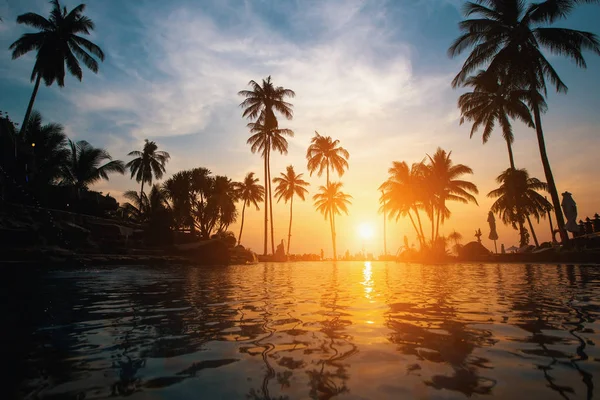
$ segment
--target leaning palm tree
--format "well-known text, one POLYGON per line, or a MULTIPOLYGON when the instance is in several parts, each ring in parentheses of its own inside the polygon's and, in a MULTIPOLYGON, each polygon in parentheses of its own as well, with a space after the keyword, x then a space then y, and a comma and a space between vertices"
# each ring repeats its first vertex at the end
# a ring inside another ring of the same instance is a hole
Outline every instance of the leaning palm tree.
POLYGON ((473 174, 472 169, 464 164, 454 164, 450 157, 452 153, 439 148, 433 156, 428 155, 429 163, 424 166, 425 170, 425 187, 428 189, 428 193, 431 197, 427 200, 431 207, 429 212, 432 224, 432 244, 439 236, 439 231, 440 221, 443 225, 445 219, 451 215, 450 211, 446 206, 447 200, 460 202, 466 204, 470 202, 478 204, 476 199, 471 193, 478 194, 478 190, 475 184, 468 181, 459 179, 462 175, 469 174, 473 174), (436 221, 434 233, 434 216, 436 221))
POLYGON ((473 87, 473 92, 465 93, 459 97, 458 104, 461 111, 460 125, 467 121, 473 122, 470 137, 481 127, 483 127, 482 141, 486 144, 497 122, 501 127, 504 140, 506 141, 511 168, 515 168, 512 146, 514 138, 510 119, 520 120, 528 126, 534 128, 533 120, 527 104, 527 100, 529 95, 528 91, 518 87, 511 83, 508 76, 499 77, 486 71, 480 71, 477 75, 467 78, 463 85, 473 87))
POLYGON ((566 92, 567 88, 543 52, 568 57, 580 67, 585 68, 586 64, 582 51, 588 49, 600 55, 600 43, 596 35, 586 32, 563 28, 549 27, 549 25, 568 16, 578 4, 600 3, 600 0, 548 0, 531 3, 503 0, 492 1, 486 0, 477 0, 465 3, 465 16, 477 16, 459 23, 462 35, 456 39, 449 49, 450 57, 458 55, 468 48, 472 48, 472 52, 464 63, 462 69, 452 82, 455 87, 463 84, 469 75, 478 68, 487 66, 487 70, 497 76, 509 76, 518 85, 529 91, 530 97, 528 101, 533 114, 540 153, 545 174, 552 200, 562 241, 568 241, 558 195, 546 149, 541 122, 541 113, 545 110, 541 100, 546 93, 546 78, 550 81, 558 92, 566 92))
POLYGON ((325 218, 329 217, 331 222, 331 228, 333 251, 333 259, 337 260, 336 236, 335 225, 335 215, 342 212, 348 214, 348 205, 350 205, 352 196, 341 192, 342 182, 331 182, 324 186, 319 186, 320 193, 315 194, 313 198, 315 202, 314 204, 317 210, 323 214, 325 218))
POLYGON ((281 154, 287 154, 288 150, 288 143, 284 136, 294 137, 294 132, 289 129, 280 129, 276 122, 268 126, 266 120, 266 116, 264 112, 257 122, 248 123, 248 127, 253 135, 247 140, 247 144, 251 145, 251 149, 252 153, 260 152, 264 160, 265 176, 265 240, 264 255, 267 255, 267 224, 268 218, 267 209, 270 208, 271 231, 271 241, 272 253, 275 254, 274 239, 274 231, 272 209, 272 203, 270 164, 271 150, 277 151, 281 154))
POLYGON ((112 173, 117 173, 124 174, 125 170, 125 164, 119 160, 113 160, 109 153, 105 150, 100 148, 95 148, 84 140, 76 142, 68 140, 69 152, 66 163, 61 172, 61 183, 65 185, 70 185, 79 190, 86 190, 91 185, 103 179, 109 180, 108 174, 112 173))
POLYGON ((263 201, 264 194, 264 187, 258 184, 259 179, 254 177, 254 172, 249 172, 246 176, 243 181, 236 184, 237 196, 243 203, 240 231, 238 238, 238 244, 240 246, 244 224, 245 208, 248 206, 255 205, 257 212, 259 209, 258 203, 263 201))
POLYGON ((509 168, 497 177, 497 181, 500 185, 500 187, 490 192, 487 196, 496 199, 491 208, 492 212, 497 213, 505 224, 510 224, 514 229, 518 229, 520 233, 520 245, 524 247, 527 243, 527 234, 523 224, 527 220, 536 245, 539 246, 530 217, 531 216, 535 217, 538 222, 540 218, 544 218, 546 213, 551 210, 552 206, 538 191, 547 191, 548 187, 546 183, 540 181, 536 178, 530 178, 526 169, 511 169, 509 168))
POLYGON ((280 176, 273 179, 273 183, 277 184, 275 191, 275 196, 278 203, 282 198, 286 203, 290 200, 290 219, 288 232, 287 251, 287 255, 290 256, 291 229, 292 225, 293 205, 293 199, 296 194, 301 200, 305 201, 305 194, 309 193, 305 187, 310 184, 302 179, 303 173, 296 174, 293 167, 291 165, 286 168, 286 173, 281 173, 280 176))
POLYGON ((12 58, 15 59, 33 50, 37 52, 36 59, 31 76, 31 81, 35 81, 34 89, 21 127, 21 132, 25 132, 41 80, 48 86, 52 85, 55 80, 60 87, 64 86, 65 70, 65 63, 69 72, 79 80, 82 81, 82 70, 78 62, 83 62, 87 68, 97 74, 98 68, 98 63, 92 56, 96 56, 99 60, 104 61, 104 54, 98 46, 80 35, 89 35, 94 28, 94 24, 91 19, 82 14, 86 4, 81 4, 68 12, 66 7, 62 9, 58 0, 51 0, 52 8, 48 19, 36 13, 26 13, 17 17, 17 22, 40 30, 36 33, 25 33, 9 47, 13 50, 12 58))
MULTIPOLYGON (((292 98, 295 97, 295 91, 278 86, 274 86, 270 76, 262 80, 262 85, 253 80, 248 83, 252 90, 243 90, 237 93, 246 99, 240 105, 244 110, 243 117, 261 125, 264 132, 275 131, 279 129, 275 112, 279 113, 289 120, 293 118, 292 104, 285 101, 288 97, 292 98)), ((264 150, 262 155, 265 161, 265 192, 269 196, 265 196, 264 249, 264 255, 267 255, 267 239, 268 211, 269 205, 271 212, 271 239, 272 251, 274 255, 272 204, 270 177, 270 152, 271 144, 269 140, 263 140, 264 144, 263 146, 264 150)), ((252 138, 248 142, 254 148, 254 143, 250 143, 252 138)))
POLYGON ((391 168, 388 169, 389 176, 387 180, 379 186, 379 190, 383 190, 382 200, 386 202, 386 207, 388 218, 398 221, 400 217, 404 217, 408 216, 415 231, 420 244, 424 246, 424 234, 419 211, 425 208, 424 174, 423 163, 413 163, 410 169, 406 162, 402 162, 394 161, 391 168), (412 213, 414 213, 418 224, 418 228, 413 217, 412 213))
MULTIPOLYGON (((166 170, 165 169, 165 165, 170 158, 169 152, 161 151, 157 151, 158 147, 154 141, 148 141, 146 138, 144 146, 142 151, 133 151, 127 154, 136 158, 128 162, 125 167, 130 169, 132 180, 135 175, 136 182, 141 183, 140 193, 139 197, 143 198, 144 194, 143 190, 145 182, 152 186, 153 178, 161 179, 166 170)), ((139 211, 143 212, 143 208, 139 211)))

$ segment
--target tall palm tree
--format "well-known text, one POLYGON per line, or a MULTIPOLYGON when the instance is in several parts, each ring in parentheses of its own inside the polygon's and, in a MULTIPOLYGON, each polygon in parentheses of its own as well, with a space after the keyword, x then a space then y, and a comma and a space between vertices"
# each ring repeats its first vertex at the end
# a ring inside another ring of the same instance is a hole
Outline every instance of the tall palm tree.
POLYGON ((523 246, 527 244, 527 235, 524 226, 525 219, 527 220, 536 245, 539 246, 531 221, 530 216, 534 216, 538 222, 540 218, 544 218, 546 213, 553 207, 539 191, 547 191, 548 187, 546 183, 542 182, 536 178, 530 178, 526 169, 511 169, 509 168, 497 177, 497 181, 500 185, 500 187, 488 193, 487 197, 496 199, 491 208, 492 212, 497 213, 503 222, 512 226, 520 231, 520 245, 523 246))
MULTIPOLYGON (((246 99, 239 105, 244 109, 243 116, 263 126, 259 129, 266 133, 270 131, 277 131, 279 128, 275 112, 279 113, 289 120, 293 119, 293 105, 284 100, 289 97, 291 98, 295 97, 295 91, 274 85, 269 75, 267 78, 262 80, 262 85, 252 79, 248 84, 252 90, 243 90, 237 93, 246 99)), ((269 195, 265 197, 264 247, 264 255, 267 255, 267 241, 268 209, 270 205, 271 223, 271 242, 273 255, 274 249, 272 206, 270 168, 270 154, 271 144, 269 140, 264 140, 264 150, 262 155, 264 159, 265 171, 265 193, 269 195)), ((254 143, 250 143, 250 138, 248 142, 254 149, 254 143)), ((286 153, 287 151, 287 141, 286 143, 286 153)), ((258 130, 252 133, 258 133, 258 130)))
POLYGON ((287 251, 288 256, 290 253, 291 233, 293 210, 293 199, 296 194, 301 200, 305 201, 305 194, 309 193, 305 187, 310 184, 302 179, 303 173, 297 174, 295 172, 293 166, 289 165, 286 170, 286 173, 281 173, 280 176, 273 179, 273 183, 277 184, 275 191, 275 196, 278 203, 282 198, 286 203, 290 200, 290 219, 288 232, 287 251))
POLYGON ((263 112, 263 116, 256 122, 249 123, 248 127, 253 135, 247 140, 247 144, 251 145, 251 149, 252 153, 260 152, 264 160, 265 174, 265 241, 264 256, 267 252, 267 222, 269 218, 267 216, 267 209, 270 208, 271 234, 271 241, 272 253, 275 254, 274 239, 274 231, 272 211, 272 203, 270 164, 271 150, 277 151, 281 154, 287 154, 288 150, 288 143, 284 136, 294 137, 294 132, 289 129, 280 129, 276 122, 269 127, 266 122, 266 117, 263 112))
POLYGON ((343 184, 340 182, 331 182, 324 186, 319 186, 320 193, 315 194, 313 198, 315 202, 314 204, 317 210, 323 214, 325 218, 330 217, 333 251, 333 259, 337 260, 336 236, 335 225, 335 215, 342 212, 348 214, 348 205, 350 205, 352 196, 346 194, 341 191, 343 184))
POLYGON ((60 176, 62 168, 65 166, 69 153, 67 146, 67 137, 61 124, 53 123, 43 124, 42 116, 38 111, 33 111, 30 117, 27 129, 21 138, 27 148, 31 149, 32 155, 34 174, 34 183, 43 185, 56 183, 60 176))
POLYGON ((258 203, 263 201, 264 194, 264 187, 258 184, 259 179, 254 177, 254 172, 250 172, 245 176, 244 180, 236 185, 237 196, 243 203, 240 231, 238 238, 238 244, 240 246, 244 224, 245 208, 248 206, 255 205, 257 212, 259 209, 258 203))
POLYGON ((512 146, 514 139, 512 128, 509 118, 520 120, 528 126, 534 129, 534 124, 527 103, 529 92, 518 87, 511 83, 508 76, 499 77, 486 71, 480 71, 477 75, 469 77, 464 81, 464 86, 469 86, 473 88, 472 92, 465 93, 459 97, 458 104, 461 111, 460 125, 467 121, 473 122, 470 137, 481 127, 483 127, 483 144, 487 143, 497 121, 502 130, 503 137, 507 144, 510 166, 515 168, 512 146))
MULTIPOLYGON (((311 176, 315 171, 319 177, 326 171, 326 185, 330 184, 330 169, 336 172, 339 177, 343 176, 345 170, 349 168, 348 160, 349 158, 349 152, 344 148, 339 146, 340 140, 334 140, 329 136, 322 136, 316 131, 307 150, 306 157, 308 161, 307 166, 311 176)), ((333 231, 334 218, 333 214, 329 214, 330 219, 329 222, 333 231)))
POLYGON ((558 92, 566 92, 567 88, 543 52, 565 56, 575 62, 578 67, 586 68, 586 63, 581 51, 588 49, 600 55, 600 43, 596 35, 586 32, 564 28, 548 27, 554 22, 566 18, 578 4, 598 4, 600 0, 548 0, 531 3, 520 1, 499 0, 495 1, 483 0, 465 3, 465 15, 477 17, 462 21, 459 25, 463 35, 456 39, 449 49, 449 55, 453 57, 472 47, 472 52, 464 63, 462 69, 452 82, 455 87, 464 83, 470 73, 487 64, 487 70, 498 76, 506 75, 530 92, 529 105, 533 113, 535 126, 542 163, 552 200, 562 241, 568 241, 558 195, 546 149, 541 122, 541 113, 545 110, 539 99, 546 94, 546 79, 548 79, 558 92))
POLYGON ((478 204, 476 199, 471 193, 478 194, 478 189, 474 183, 464 180, 459 179, 462 175, 474 173, 471 168, 462 164, 454 164, 451 158, 452 151, 447 152, 439 147, 433 156, 427 156, 429 160, 429 164, 425 165, 426 171, 425 185, 432 197, 429 200, 431 205, 432 231, 432 242, 436 240, 439 236, 439 229, 440 221, 443 225, 444 220, 450 216, 450 212, 445 205, 447 200, 460 202, 466 204, 470 202, 478 204), (435 233, 433 227, 433 219, 434 215, 436 220, 435 233))
MULTIPOLYGON (((144 146, 142 151, 131 151, 128 155, 136 158, 128 162, 125 167, 130 169, 132 180, 135 175, 136 182, 141 183, 140 198, 143 198, 144 194, 143 193, 144 183, 152 184, 153 177, 157 179, 161 179, 166 170, 165 169, 165 165, 170 158, 169 153, 164 151, 157 151, 158 147, 154 141, 149 141, 146 138, 144 146)), ((139 211, 143 212, 143 208, 139 211)))
POLYGON ((79 190, 86 190, 91 185, 103 179, 109 180, 108 174, 113 173, 125 174, 125 164, 119 160, 113 160, 109 153, 105 150, 100 148, 95 148, 84 140, 76 142, 68 140, 69 151, 67 162, 61 173, 61 183, 73 186, 79 190))
POLYGON ((425 194, 423 181, 424 179, 422 163, 414 163, 410 168, 406 162, 402 162, 394 161, 388 171, 389 177, 378 189, 384 191, 382 198, 386 203, 388 216, 389 219, 395 218, 396 222, 400 217, 408 216, 415 231, 420 243, 422 247, 424 243, 424 235, 419 210, 425 208, 424 201, 425 194), (414 213, 418 223, 418 228, 411 213, 414 213))
POLYGON ((25 132, 41 80, 48 86, 52 85, 55 80, 60 87, 64 86, 65 70, 65 63, 69 72, 79 80, 82 81, 82 71, 79 61, 96 74, 98 70, 98 63, 92 56, 104 61, 104 53, 98 46, 80 35, 89 35, 95 26, 92 20, 84 15, 85 4, 81 4, 68 12, 66 7, 62 9, 58 0, 51 0, 52 8, 48 19, 36 13, 26 13, 17 17, 17 22, 38 29, 38 33, 25 33, 9 47, 13 50, 12 58, 15 59, 33 50, 37 50, 36 59, 31 76, 31 81, 35 81, 34 89, 21 127, 21 133, 25 132))

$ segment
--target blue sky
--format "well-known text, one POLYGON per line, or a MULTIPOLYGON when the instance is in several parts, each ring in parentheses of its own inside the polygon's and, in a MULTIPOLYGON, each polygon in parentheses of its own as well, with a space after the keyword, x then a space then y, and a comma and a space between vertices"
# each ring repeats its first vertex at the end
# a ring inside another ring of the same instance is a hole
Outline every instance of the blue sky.
MULTIPOLYGON (((452 205, 453 217, 443 230, 459 229, 470 240, 470 231, 487 229, 486 217, 491 203, 484 195, 494 187, 494 179, 507 165, 507 156, 499 134, 483 147, 479 137, 468 139, 469 127, 458 125, 457 92, 449 86, 463 59, 449 60, 445 51, 458 33, 461 0, 358 1, 354 0, 311 1, 273 0, 219 1, 89 0, 86 12, 97 25, 91 39, 103 48, 107 56, 97 76, 85 69, 83 83, 69 77, 64 88, 41 87, 35 106, 47 120, 64 124, 70 137, 107 148, 115 158, 127 160, 126 153, 140 147, 144 138, 153 139, 173 156, 167 172, 202 166, 240 180, 249 170, 261 175, 261 161, 245 144, 248 133, 241 115, 237 93, 248 81, 272 75, 275 83, 295 90, 295 119, 285 124, 296 132, 287 156, 274 156, 272 169, 276 173, 292 163, 300 172, 305 170, 304 152, 315 130, 339 139, 351 154, 350 169, 341 179, 354 199, 351 216, 340 218, 340 249, 362 247, 354 228, 365 221, 380 227, 376 190, 392 160, 419 161, 439 146, 452 151, 454 161, 470 165, 476 173, 471 179, 480 187, 479 206, 452 205)), ((550 110, 544 118, 548 149, 560 191, 572 191, 582 214, 590 215, 599 210, 600 189, 596 183, 600 93, 600 57, 587 53, 588 70, 579 70, 565 59, 550 58, 570 89, 568 95, 549 95, 550 110)), ((12 61, 7 47, 28 29, 14 23, 16 16, 29 10, 46 15, 50 6, 46 0, 0 0, 0 48, 7 49, 0 53, 0 110, 7 111, 15 121, 21 121, 33 85, 29 81, 34 55, 12 61)), ((298 243, 297 251, 315 251, 320 247, 329 248, 327 224, 312 212, 312 202, 298 203, 298 212, 307 216, 296 224, 299 239, 308 230, 316 243, 298 243)), ((532 175, 543 178, 534 131, 516 124, 516 165, 528 168, 532 175)), ((583 6, 559 25, 599 33, 600 6, 583 6)), ((126 177, 115 177, 95 188, 115 195, 138 186, 126 177)), ((412 237, 408 224, 403 222, 390 228, 390 248, 400 244, 405 233, 412 237)), ((276 206, 277 239, 287 231, 288 208, 282 204, 276 206)), ((256 223, 256 234, 248 233, 248 245, 260 249, 260 212, 249 213, 250 224, 256 223)), ((501 241, 511 246, 517 238, 509 228, 500 228, 501 241)), ((542 221, 540 236, 547 238, 547 221, 542 221)), ((323 179, 309 178, 314 191, 323 179)), ((79 2, 64 1, 69 9, 79 2)), ((379 250, 378 242, 370 244, 373 250, 379 250)))

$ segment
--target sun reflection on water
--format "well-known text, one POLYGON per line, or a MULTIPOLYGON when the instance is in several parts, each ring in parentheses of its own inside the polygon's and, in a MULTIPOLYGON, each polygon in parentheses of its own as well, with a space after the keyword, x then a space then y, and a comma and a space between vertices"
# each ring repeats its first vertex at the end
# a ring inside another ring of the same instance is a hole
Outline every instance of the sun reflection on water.
POLYGON ((364 287, 365 292, 365 296, 366 298, 371 300, 372 298, 373 287, 372 272, 372 267, 371 262, 368 261, 364 263, 363 273, 363 277, 364 279, 362 283, 364 287))

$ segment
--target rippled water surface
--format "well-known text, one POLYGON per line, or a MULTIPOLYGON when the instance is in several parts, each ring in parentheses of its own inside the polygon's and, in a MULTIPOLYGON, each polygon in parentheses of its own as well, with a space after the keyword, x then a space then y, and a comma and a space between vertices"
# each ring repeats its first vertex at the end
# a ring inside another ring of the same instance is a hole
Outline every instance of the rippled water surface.
POLYGON ((182 267, 163 268, 127 267, 18 275, 5 289, 4 315, 10 340, 4 340, 4 377, 9 379, 9 397, 85 399, 122 397, 152 399, 284 399, 452 398, 483 397, 546 399, 599 397, 600 361, 599 340, 600 268, 592 266, 525 265, 414 265, 390 263, 322 262, 204 268, 182 267), (25 289, 19 287, 21 279, 29 279, 25 289))

